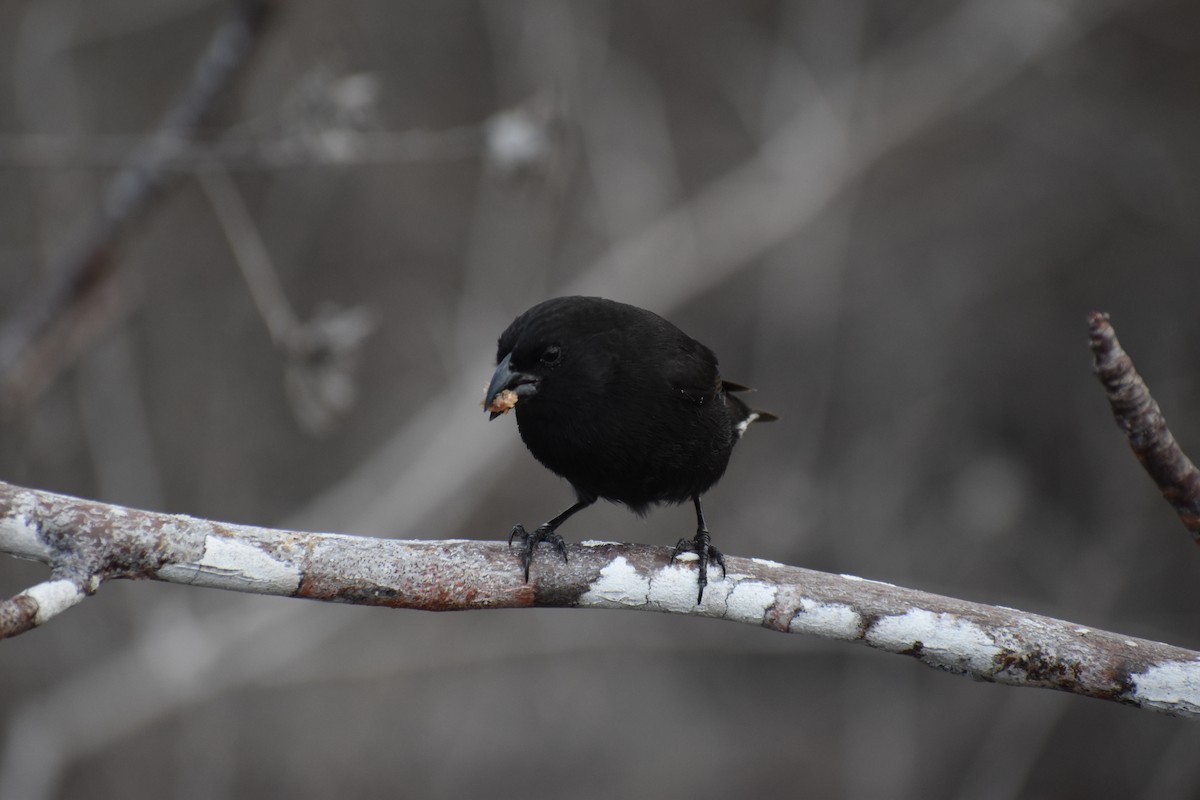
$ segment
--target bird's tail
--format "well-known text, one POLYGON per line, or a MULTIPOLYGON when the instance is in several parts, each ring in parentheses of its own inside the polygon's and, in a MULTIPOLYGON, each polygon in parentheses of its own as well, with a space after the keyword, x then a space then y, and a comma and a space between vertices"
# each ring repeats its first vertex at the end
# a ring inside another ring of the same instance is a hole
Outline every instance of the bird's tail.
POLYGON ((739 438, 743 435, 750 424, 757 422, 768 422, 777 420, 778 416, 770 412, 751 408, 739 398, 735 396, 732 392, 749 391, 748 387, 726 381, 722 381, 726 394, 726 401, 734 412, 735 430, 739 438))

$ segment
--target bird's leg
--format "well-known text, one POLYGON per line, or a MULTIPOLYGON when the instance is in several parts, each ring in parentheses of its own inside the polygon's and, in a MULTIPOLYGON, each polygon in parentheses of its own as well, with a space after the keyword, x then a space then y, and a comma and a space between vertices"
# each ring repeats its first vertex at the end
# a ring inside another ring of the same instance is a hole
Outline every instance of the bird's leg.
POLYGON ((703 513, 700 496, 696 493, 693 497, 697 518, 697 532, 693 540, 681 539, 673 550, 672 560, 685 552, 692 552, 697 555, 699 568, 698 582, 699 586, 697 605, 702 602, 703 593, 707 583, 707 567, 711 560, 721 567, 723 578, 726 573, 725 561, 722 553, 711 545, 711 538, 707 528, 703 513))
POLYGON ((574 514, 596 502, 596 497, 582 497, 576 503, 530 533, 519 523, 514 526, 508 541, 510 547, 516 538, 520 541, 519 557, 523 566, 525 583, 529 581, 529 571, 535 547, 540 542, 548 542, 561 554, 565 564, 567 560, 566 545, 562 537, 556 531, 559 526, 574 514))

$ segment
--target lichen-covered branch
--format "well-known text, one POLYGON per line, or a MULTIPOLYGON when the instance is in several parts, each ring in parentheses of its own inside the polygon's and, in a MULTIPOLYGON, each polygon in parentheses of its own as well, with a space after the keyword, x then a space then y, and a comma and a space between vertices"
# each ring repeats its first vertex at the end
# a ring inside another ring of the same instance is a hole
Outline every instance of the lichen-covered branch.
POLYGON ((1200 652, 1103 631, 1013 609, 974 603, 848 576, 827 574, 756 559, 728 557, 728 576, 711 582, 702 605, 695 605, 695 578, 687 561, 672 561, 667 547, 591 542, 568 547, 569 559, 537 558, 530 583, 524 583, 516 558, 503 543, 465 540, 406 541, 258 528, 130 509, 0 483, 0 552, 49 563, 54 578, 0 605, 0 638, 23 633, 69 607, 110 578, 143 578, 255 593, 434 611, 542 606, 633 609, 712 617, 762 626, 776 631, 858 642, 889 652, 913 656, 929 666, 997 683, 1052 688, 1133 705, 1178 716, 1200 718, 1200 652))
POLYGON ((1200 472, 1182 450, 1168 428, 1165 418, 1142 378, 1137 372, 1129 355, 1120 347, 1106 312, 1093 312, 1089 317, 1090 342, 1094 358, 1094 370, 1104 387, 1117 423, 1125 433, 1135 456, 1160 489, 1164 498, 1171 504, 1185 526, 1200 544, 1200 472))

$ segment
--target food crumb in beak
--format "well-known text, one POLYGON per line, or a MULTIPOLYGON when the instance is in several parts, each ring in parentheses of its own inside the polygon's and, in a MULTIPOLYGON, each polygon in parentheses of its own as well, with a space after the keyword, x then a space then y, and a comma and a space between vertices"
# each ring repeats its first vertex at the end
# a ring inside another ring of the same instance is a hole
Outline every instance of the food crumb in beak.
POLYGON ((506 413, 515 406, 518 400, 518 396, 514 390, 506 389, 497 394, 486 408, 487 411, 497 414, 502 414, 506 413))

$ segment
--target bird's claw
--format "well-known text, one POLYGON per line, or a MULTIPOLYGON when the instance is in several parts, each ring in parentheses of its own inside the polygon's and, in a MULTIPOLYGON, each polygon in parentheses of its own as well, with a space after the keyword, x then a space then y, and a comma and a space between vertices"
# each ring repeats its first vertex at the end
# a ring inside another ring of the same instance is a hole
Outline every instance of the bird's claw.
POLYGON ((518 555, 524 571, 524 580, 528 584, 530 566, 536 545, 541 542, 547 542, 557 550, 562 556, 564 563, 568 561, 565 541, 555 530, 547 525, 540 526, 531 533, 527 532, 520 522, 513 527, 507 543, 512 546, 514 539, 520 540, 520 547, 518 555))
POLYGON ((697 606, 702 603, 703 594, 708 582, 707 575, 707 569, 710 562, 715 562, 722 569, 722 577, 726 577, 726 566, 723 554, 710 544, 710 534, 704 529, 698 531, 694 539, 680 539, 672 553, 671 560, 673 561, 681 554, 687 552, 695 553, 698 558, 698 587, 697 606))

